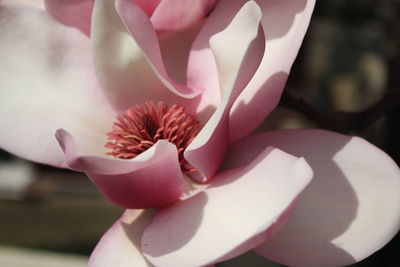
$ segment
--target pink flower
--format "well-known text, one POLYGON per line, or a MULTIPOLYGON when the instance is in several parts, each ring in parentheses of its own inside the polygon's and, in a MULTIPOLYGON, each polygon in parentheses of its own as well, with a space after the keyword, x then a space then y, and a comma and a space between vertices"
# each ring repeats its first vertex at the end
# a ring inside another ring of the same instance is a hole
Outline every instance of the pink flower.
MULTIPOLYGON (((179 0, 130 0, 141 7, 146 14, 150 19, 155 29, 160 33, 170 31, 182 30, 188 28, 203 19, 211 10, 214 7, 216 0, 197 0, 193 1, 179 0)), ((77 1, 63 0, 44 0, 47 10, 62 23, 76 27, 86 34, 90 33, 91 16, 94 2, 94 0, 81 0, 77 1)))
POLYGON ((253 249, 261 255, 284 264, 305 266, 346 265, 361 260, 382 247, 398 232, 400 217, 400 171, 394 162, 384 153, 362 139, 319 130, 288 130, 250 134, 277 105, 288 74, 308 25, 315 1, 269 1, 221 0, 213 7, 213 1, 191 1, 195 8, 192 14, 182 0, 183 8, 174 10, 173 1, 97 0, 93 7, 93 1, 48 1, 45 5, 57 20, 39 8, 6 4, 0 5, 0 55, 3 67, 0 71, 0 120, 3 130, 0 135, 1 147, 21 157, 38 162, 85 172, 97 187, 113 202, 128 209, 103 237, 91 257, 89 266, 203 266, 226 260, 253 249), (165 110, 168 118, 151 109, 160 100, 170 107, 175 104, 185 108, 185 113, 165 110), (182 141, 188 129, 180 120, 195 128, 198 121, 202 126, 201 130, 192 132, 182 141), (110 138, 111 151, 104 147, 107 132, 110 138), (113 158, 106 153, 117 156, 138 155, 130 159, 113 158), (147 103, 149 112, 133 107, 147 103), (145 125, 144 133, 136 128, 135 123, 145 125), (112 128, 117 116, 125 117, 112 128), (144 141, 140 147, 134 140, 144 141), (118 147, 128 142, 129 147, 118 147), (166 138, 165 131, 172 134, 166 138))

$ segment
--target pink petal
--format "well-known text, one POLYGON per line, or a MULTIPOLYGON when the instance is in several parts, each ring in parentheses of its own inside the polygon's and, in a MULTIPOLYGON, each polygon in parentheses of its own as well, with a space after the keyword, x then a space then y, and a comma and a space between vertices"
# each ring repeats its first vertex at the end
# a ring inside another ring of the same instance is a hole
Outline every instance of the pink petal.
MULTIPOLYGON (((307 28, 314 5, 314 0, 279 1, 275 0, 259 0, 255 1, 260 5, 262 12, 262 25, 266 37, 265 52, 260 67, 250 82, 235 102, 230 114, 230 139, 234 141, 239 139, 254 130, 278 104, 282 90, 307 28)), ((247 0, 232 1, 228 0, 220 0, 203 27, 193 45, 188 64, 188 81, 207 88, 219 88, 218 78, 214 70, 215 63, 209 44, 209 38, 226 27, 237 12, 247 0)))
POLYGON ((150 64, 158 76, 170 90, 182 97, 188 98, 192 98, 198 95, 204 89, 198 88, 190 88, 182 84, 177 83, 170 78, 165 69, 156 33, 150 21, 142 9, 130 0, 116 0, 116 9, 126 27, 131 34, 137 44, 141 49, 150 64))
POLYGON ((383 152, 359 137, 351 137, 320 130, 285 130, 253 135, 246 138, 234 146, 231 153, 238 155, 235 151, 243 153, 235 159, 238 165, 245 164, 264 147, 275 146, 296 156, 303 156, 314 170, 314 179, 300 197, 293 216, 283 230, 262 246, 258 248, 257 252, 275 261, 291 266, 346 266, 367 257, 386 244, 398 231, 400 227, 400 171, 394 162, 383 152), (248 150, 254 153, 244 153, 248 150))
POLYGON ((88 267, 108 267, 112 266, 117 267, 129 267, 133 266, 138 267, 150 267, 152 266, 143 256, 140 250, 140 241, 144 228, 149 224, 153 213, 148 211, 144 212, 140 210, 126 210, 123 215, 103 236, 90 257, 88 267))
POLYGON ((218 264, 218 267, 248 267, 246 266, 253 267, 282 267, 282 265, 269 260, 259 255, 252 251, 243 254, 230 260, 222 262, 223 263, 218 264))
POLYGON ((85 152, 80 151, 73 138, 69 133, 60 129, 57 133, 57 138, 65 153, 68 166, 72 169, 85 172, 95 185, 107 196, 110 201, 125 208, 149 208, 156 207, 168 204, 178 199, 183 194, 183 188, 182 173, 180 167, 176 146, 164 140, 160 140, 149 149, 131 160, 125 160, 109 157, 84 154, 85 152))
POLYGON ((230 137, 231 141, 236 141, 256 129, 269 113, 277 106, 288 75, 295 59, 309 24, 310 18, 314 8, 315 0, 302 0, 288 1, 266 0, 257 0, 262 10, 263 16, 262 23, 266 38, 266 45, 264 57, 255 75, 248 85, 236 101, 231 112, 230 121, 230 137))
POLYGON ((44 0, 45 6, 48 12, 52 15, 58 20, 65 25, 74 27, 80 30, 87 35, 90 35, 90 29, 92 12, 93 10, 94 0, 44 0))
MULTIPOLYGON (((92 33, 91 38, 94 56, 94 63, 97 76, 102 89, 105 94, 114 107, 120 112, 124 112, 129 108, 137 104, 143 105, 145 101, 162 100, 168 104, 177 104, 184 105, 192 114, 195 110, 197 100, 190 100, 180 97, 164 85, 156 74, 142 49, 137 41, 132 38, 132 36, 122 22, 120 17, 117 12, 113 1, 96 1, 93 14, 92 33)), ((126 3, 127 7, 123 12, 129 17, 137 13, 138 28, 139 33, 143 33, 141 39, 150 42, 146 50, 154 54, 158 63, 160 63, 158 45, 158 40, 155 40, 154 31, 148 18, 139 7, 133 3, 126 3)), ((122 3, 118 4, 122 9, 122 3)))
POLYGON ((150 225, 145 229, 142 239, 142 250, 146 257, 156 266, 201 266, 232 258, 258 245, 280 228, 288 215, 293 202, 299 194, 309 182, 312 176, 312 171, 304 160, 296 158, 277 149, 268 148, 259 155, 252 163, 245 167, 230 170, 215 176, 215 182, 210 188, 185 201, 180 201, 158 211, 150 225))
POLYGON ((148 16, 151 17, 151 16, 161 1, 162 0, 133 0, 137 5, 141 7, 148 16))
POLYGON ((3 66, 0 70, 0 86, 1 90, 0 105, 0 118, 2 133, 0 137, 0 146, 4 149, 19 156, 38 162, 65 167, 64 156, 54 136, 57 128, 65 128, 78 138, 78 142, 82 144, 90 144, 96 140, 104 138, 104 133, 108 131, 115 114, 98 89, 92 68, 89 40, 86 36, 75 30, 58 23, 45 12, 31 7, 5 5, 0 7, 0 57, 3 66))
POLYGON ((42 9, 44 9, 44 5, 43 1, 45 0, 0 0, 0 4, 21 4, 30 6, 42 9))
MULTIPOLYGON (((159 36, 160 47, 166 69, 171 78, 182 83, 187 83, 189 87, 199 87, 207 89, 200 95, 194 99, 182 99, 184 100, 183 104, 189 107, 192 113, 197 115, 198 120, 204 124, 207 122, 216 109, 221 103, 221 96, 218 88, 205 86, 207 84, 197 84, 188 77, 187 68, 187 63, 193 41, 197 35, 200 28, 198 24, 196 27, 187 30, 171 32, 159 36), (190 104, 188 106, 188 102, 193 102, 190 104)), ((217 72, 216 65, 213 65, 213 69, 209 69, 208 75, 213 76, 213 75, 217 76, 217 72)))
POLYGON ((251 1, 240 10, 231 23, 226 29, 218 34, 214 35, 210 41, 211 47, 214 54, 218 70, 223 98, 223 102, 218 108, 198 135, 189 146, 185 152, 185 158, 199 171, 193 178, 201 182, 205 182, 214 175, 222 160, 227 146, 228 138, 228 121, 229 111, 236 98, 247 84, 256 70, 263 54, 264 36, 259 26, 261 15, 259 8, 255 2, 251 1), (240 39, 236 38, 240 34, 240 39))
POLYGON ((151 21, 155 29, 160 32, 182 30, 187 28, 193 25, 202 19, 211 11, 215 4, 216 0, 196 0, 192 1, 182 0, 163 0, 157 7, 151 17, 151 21))
POLYGON ((188 60, 187 73, 187 79, 189 84, 198 84, 196 85, 209 89, 204 93, 208 93, 211 91, 221 99, 220 85, 219 85, 217 65, 216 64, 214 55, 209 44, 210 38, 217 33, 225 29, 231 22, 234 17, 245 3, 245 1, 224 1, 219 0, 214 10, 210 14, 206 20, 201 30, 193 43, 188 60))

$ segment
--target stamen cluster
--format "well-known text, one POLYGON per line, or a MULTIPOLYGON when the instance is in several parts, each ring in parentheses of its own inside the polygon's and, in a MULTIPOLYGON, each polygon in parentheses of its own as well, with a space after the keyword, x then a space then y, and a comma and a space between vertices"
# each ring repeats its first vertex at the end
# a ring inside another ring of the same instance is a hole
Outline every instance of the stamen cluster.
POLYGON ((144 107, 137 105, 128 109, 126 113, 117 117, 117 122, 113 123, 112 131, 107 133, 109 142, 104 146, 112 150, 106 154, 122 159, 130 159, 135 157, 148 149, 161 139, 166 140, 176 145, 181 168, 184 173, 189 173, 196 170, 184 159, 183 153, 187 147, 197 135, 201 128, 201 124, 193 116, 186 113, 184 107, 177 105, 173 105, 169 107, 161 101, 156 104, 153 102, 146 102, 144 107))

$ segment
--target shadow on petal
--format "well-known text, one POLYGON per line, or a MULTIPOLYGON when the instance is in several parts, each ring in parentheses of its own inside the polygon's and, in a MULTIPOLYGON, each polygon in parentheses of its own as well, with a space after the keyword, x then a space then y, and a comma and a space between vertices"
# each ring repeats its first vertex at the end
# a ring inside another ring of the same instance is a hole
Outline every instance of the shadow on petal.
POLYGON ((236 130, 250 129, 254 128, 254 120, 261 121, 265 118, 265 114, 269 114, 276 106, 279 102, 282 89, 282 85, 285 84, 288 77, 288 73, 281 71, 272 75, 267 79, 249 102, 247 102, 243 99, 238 98, 239 101, 234 104, 231 110, 230 115, 230 137, 234 136, 236 130), (263 106, 263 111, 259 112, 256 110, 263 106), (249 119, 249 114, 251 115, 251 119, 249 119), (255 112, 250 112, 255 109, 255 112))
POLYGON ((141 238, 143 234, 143 229, 146 227, 137 227, 137 225, 141 225, 148 226, 151 222, 154 212, 154 210, 149 210, 145 212, 143 212, 138 216, 137 216, 135 220, 131 222, 126 222, 122 221, 121 223, 123 230, 124 231, 126 235, 132 243, 133 244, 139 248, 141 243, 141 238))
POLYGON ((156 266, 201 266, 234 257, 262 244, 276 229, 280 228, 281 220, 293 202, 309 182, 312 176, 312 171, 304 160, 292 156, 280 150, 272 148, 266 148, 252 163, 245 167, 233 169, 219 174, 214 180, 218 184, 210 186, 203 192, 168 209, 161 210, 155 217, 151 225, 146 228, 142 240, 142 249, 147 258, 156 266), (201 204, 202 212, 200 217, 199 203, 201 204), (202 202, 203 198, 207 200, 206 206, 202 202), (285 190, 285 194, 279 193, 285 190))
POLYGON ((195 235, 203 219, 203 210, 208 201, 207 195, 203 192, 202 192, 191 198, 184 201, 180 201, 173 204, 158 211, 151 225, 152 228, 157 228, 157 224, 163 225, 165 223, 176 226, 161 234, 163 235, 153 235, 150 233, 146 234, 146 242, 142 242, 142 247, 146 252, 146 254, 154 258, 165 255, 178 250, 186 245, 195 235), (157 239, 168 240, 168 246, 150 246, 150 243, 157 244, 157 239), (162 220, 154 220, 158 217, 162 218, 162 220))
POLYGON ((379 198, 390 206, 396 203, 396 194, 389 190, 396 185, 390 160, 380 160, 381 155, 370 145, 360 139, 320 130, 285 130, 251 135, 232 146, 225 164, 234 167, 245 165, 266 146, 274 146, 296 156, 303 156, 314 171, 314 178, 308 186, 300 196, 293 214, 288 223, 281 231, 256 250, 259 254, 287 265, 306 266, 336 265, 341 266, 351 264, 369 255, 374 251, 390 237, 396 214, 390 216, 390 211, 379 211, 379 206, 374 199, 379 198), (375 225, 377 219, 372 218, 378 211, 387 221, 381 226, 377 225, 374 229, 380 232, 383 237, 375 236, 374 232, 365 233, 362 229, 368 230, 370 224, 375 225), (377 167, 369 167, 374 160, 378 160, 377 167), (389 192, 387 200, 382 199, 383 192, 389 192), (370 178, 367 169, 373 172, 370 178), (365 241, 360 240, 365 234, 365 241), (389 171, 379 171, 385 169, 389 171))
POLYGON ((272 0, 263 1, 258 0, 257 2, 260 6, 263 11, 263 18, 262 22, 266 33, 266 37, 267 41, 271 40, 278 39, 284 36, 291 30, 295 20, 296 16, 300 13, 305 9, 307 4, 307 0, 294 0, 290 1, 272 0))

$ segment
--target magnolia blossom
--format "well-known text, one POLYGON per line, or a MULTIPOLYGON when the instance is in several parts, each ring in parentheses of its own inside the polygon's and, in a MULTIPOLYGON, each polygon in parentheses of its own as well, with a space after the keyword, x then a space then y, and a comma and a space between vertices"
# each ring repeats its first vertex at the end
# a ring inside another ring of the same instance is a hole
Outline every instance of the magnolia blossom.
POLYGON ((386 244, 398 232, 400 219, 400 170, 386 154, 362 139, 320 130, 285 130, 250 134, 277 105, 287 77, 309 23, 315 1, 239 0, 202 1, 74 0, 21 1, 26 5, 14 5, 8 0, 0 3, 0 88, 1 92, 0 119, 1 124, 0 147, 28 160, 84 172, 109 200, 127 209, 123 215, 103 236, 90 258, 89 267, 126 266, 204 266, 230 259, 252 249, 262 256, 284 264, 296 266, 337 266, 351 264, 368 256, 386 244))

